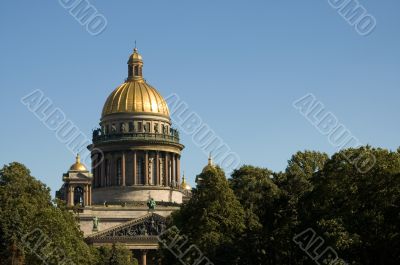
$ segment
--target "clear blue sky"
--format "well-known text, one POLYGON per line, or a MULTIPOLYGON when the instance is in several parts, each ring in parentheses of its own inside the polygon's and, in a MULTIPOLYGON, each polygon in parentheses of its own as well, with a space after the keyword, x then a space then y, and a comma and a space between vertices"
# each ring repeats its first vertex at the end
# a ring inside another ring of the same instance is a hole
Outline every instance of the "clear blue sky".
MULTIPOLYGON (((165 96, 175 92, 240 156, 242 163, 266 167, 278 171, 284 169, 290 156, 298 150, 310 149, 333 153, 336 149, 292 105, 293 101, 308 93, 313 93, 361 142, 396 150, 399 146, 400 48, 400 4, 398 0, 359 1, 377 19, 377 28, 367 37, 360 36, 326 1, 268 1, 264 0, 250 1, 121 1, 90 1, 109 22, 105 31, 97 36, 92 36, 56 1, 11 0, 2 2, 0 21, 0 66, 1 164, 18 161, 28 166, 34 175, 50 186, 53 192, 60 187, 62 175, 74 161, 74 155, 20 102, 20 98, 35 89, 40 89, 88 136, 98 124, 102 107, 108 94, 126 78, 126 62, 136 39, 145 63, 144 74, 147 80, 165 96)), ((182 168, 191 182, 206 163, 207 157, 191 140, 189 135, 181 135, 186 148, 183 154, 182 168)))

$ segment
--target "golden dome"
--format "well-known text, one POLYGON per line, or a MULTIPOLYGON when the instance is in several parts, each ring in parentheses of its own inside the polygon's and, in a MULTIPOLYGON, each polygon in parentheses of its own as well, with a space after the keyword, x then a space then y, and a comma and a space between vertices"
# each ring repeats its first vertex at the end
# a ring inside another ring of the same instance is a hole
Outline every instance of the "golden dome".
POLYGON ((76 157, 76 161, 70 168, 71 171, 87 171, 86 167, 85 166, 85 165, 80 162, 80 156, 79 153, 76 157))
POLYGON ((183 176, 181 186, 182 189, 185 190, 192 190, 192 189, 188 183, 186 183, 184 174, 183 176))
POLYGON ((137 61, 142 61, 142 56, 138 53, 138 49, 136 48, 134 48, 134 52, 133 53, 130 57, 128 63, 129 64, 130 62, 137 61))
POLYGON ((169 118, 169 110, 166 102, 156 89, 149 85, 143 80, 130 80, 117 87, 109 96, 103 108, 102 117, 110 114, 119 113, 147 113, 159 115, 169 118))
POLYGON ((108 97, 103 108, 102 117, 110 114, 121 113, 136 113, 140 114, 143 113, 163 116, 169 119, 169 110, 165 100, 155 88, 146 83, 142 76, 142 70, 143 62, 141 56, 135 47, 133 54, 130 57, 128 63, 128 78, 125 83, 116 88, 108 97))

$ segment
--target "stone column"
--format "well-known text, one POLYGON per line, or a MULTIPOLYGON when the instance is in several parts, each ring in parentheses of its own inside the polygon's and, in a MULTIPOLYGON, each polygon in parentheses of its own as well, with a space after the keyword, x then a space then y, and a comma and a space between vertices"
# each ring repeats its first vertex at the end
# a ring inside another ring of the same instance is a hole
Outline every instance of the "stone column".
POLYGON ((98 187, 100 182, 100 178, 99 169, 98 168, 93 168, 92 171, 93 171, 92 176, 93 176, 92 183, 96 188, 97 185, 98 187))
POLYGON ((68 184, 66 187, 66 192, 65 196, 66 196, 65 198, 67 206, 70 206, 70 202, 71 196, 70 197, 71 188, 68 184))
POLYGON ((126 186, 126 160, 125 153, 122 153, 121 163, 122 179, 122 186, 126 186))
POLYGON ((155 182, 153 177, 155 173, 154 170, 153 166, 154 160, 154 158, 152 157, 149 158, 149 163, 148 165, 149 169, 148 178, 149 182, 148 180, 149 185, 155 185, 155 182))
POLYGON ((105 187, 108 187, 110 184, 110 163, 111 159, 109 155, 106 162, 105 171, 105 187))
POLYGON ((110 174, 110 186, 114 186, 116 183, 115 164, 115 158, 113 154, 111 157, 110 174))
POLYGON ((156 160, 155 158, 156 162, 155 160, 156 165, 155 163, 156 169, 156 181, 155 185, 159 186, 160 184, 160 164, 159 160, 160 156, 158 150, 156 153, 156 160))
POLYGON ((169 186, 173 186, 173 165, 174 157, 172 153, 171 153, 169 157, 169 186))
POLYGON ((103 160, 101 164, 100 185, 100 187, 104 187, 106 186, 105 175, 106 175, 105 168, 105 160, 107 159, 103 158, 103 160))
POLYGON ((161 186, 165 186, 165 167, 164 162, 165 164, 165 160, 164 158, 160 158, 159 162, 160 172, 160 184, 161 186))
POLYGON ((171 176, 171 180, 173 188, 174 187, 176 186, 176 155, 174 154, 172 154, 172 162, 171 160, 172 165, 171 174, 172 172, 171 176))
POLYGON ((133 185, 136 185, 137 183, 137 152, 135 151, 133 151, 133 185))
POLYGON ((181 171, 180 166, 180 155, 177 155, 177 186, 179 187, 181 182, 180 177, 180 169, 181 171))
POLYGON ((144 250, 142 252, 142 261, 141 265, 147 265, 147 252, 148 251, 144 250))
POLYGON ((83 205, 82 205, 83 207, 88 205, 88 186, 87 183, 84 187, 83 205))
POLYGON ((100 185, 100 181, 101 171, 100 173, 101 168, 99 166, 99 159, 97 158, 94 160, 93 158, 92 163, 92 171, 93 177, 92 182, 93 186, 98 187, 100 185), (96 168, 95 166, 96 164, 96 168))
POLYGON ((89 185, 88 194, 88 206, 91 206, 92 204, 92 185, 89 185))
POLYGON ((74 206, 74 188, 71 186, 68 187, 69 191, 69 195, 68 193, 69 197, 69 206, 74 206))
POLYGON ((169 155, 170 154, 166 153, 165 158, 165 186, 169 187, 168 186, 170 185, 169 180, 169 155))
POLYGON ((149 177, 149 158, 148 151, 145 151, 145 157, 144 162, 145 166, 144 167, 145 183, 143 184, 148 185, 149 185, 148 179, 149 177))
POLYGON ((92 174, 93 178, 92 179, 92 183, 95 185, 97 185, 98 180, 97 176, 98 177, 97 171, 94 167, 95 161, 93 158, 91 161, 91 170, 90 170, 92 174))

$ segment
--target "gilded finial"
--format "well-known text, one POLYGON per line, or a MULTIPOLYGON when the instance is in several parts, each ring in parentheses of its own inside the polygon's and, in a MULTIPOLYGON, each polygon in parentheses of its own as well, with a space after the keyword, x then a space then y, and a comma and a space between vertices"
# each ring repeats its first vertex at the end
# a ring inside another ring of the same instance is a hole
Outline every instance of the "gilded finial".
POLYGON ((80 154, 77 154, 76 156, 76 160, 74 164, 70 167, 70 170, 79 171, 87 171, 86 167, 82 164, 80 158, 80 154))
POLYGON ((183 171, 182 183, 181 184, 181 188, 184 190, 191 190, 191 188, 189 184, 187 182, 186 184, 185 175, 183 171))

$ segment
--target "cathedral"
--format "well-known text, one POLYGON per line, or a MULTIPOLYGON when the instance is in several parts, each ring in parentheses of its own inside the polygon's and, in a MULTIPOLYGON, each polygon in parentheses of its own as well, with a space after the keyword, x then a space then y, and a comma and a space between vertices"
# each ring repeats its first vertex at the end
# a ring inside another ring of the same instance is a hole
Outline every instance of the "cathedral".
POLYGON ((191 187, 187 184, 184 175, 181 179, 181 153, 185 146, 180 143, 178 130, 173 128, 167 103, 157 90, 146 82, 142 75, 143 63, 142 57, 135 48, 128 61, 128 76, 124 83, 117 87, 107 98, 101 113, 100 127, 93 131, 92 143, 87 147, 92 153, 92 167, 90 171, 82 164, 78 155, 75 162, 63 176, 63 185, 57 196, 66 202, 67 206, 74 211, 87 242, 95 246, 110 245, 114 243, 120 243, 130 249, 141 265, 157 264, 158 235, 165 229, 166 218, 191 196, 191 187))

